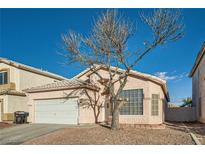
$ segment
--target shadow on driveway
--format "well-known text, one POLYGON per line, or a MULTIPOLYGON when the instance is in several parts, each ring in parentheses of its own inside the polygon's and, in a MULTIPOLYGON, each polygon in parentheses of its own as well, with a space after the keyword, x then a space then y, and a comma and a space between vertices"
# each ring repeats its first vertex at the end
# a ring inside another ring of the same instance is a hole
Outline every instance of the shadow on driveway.
POLYGON ((60 129, 72 127, 76 127, 76 125, 66 125, 48 124, 23 124, 21 125, 16 125, 18 126, 2 129, 0 129, 0 144, 3 145, 12 145, 21 144, 26 141, 43 135, 48 134, 55 131, 60 129))

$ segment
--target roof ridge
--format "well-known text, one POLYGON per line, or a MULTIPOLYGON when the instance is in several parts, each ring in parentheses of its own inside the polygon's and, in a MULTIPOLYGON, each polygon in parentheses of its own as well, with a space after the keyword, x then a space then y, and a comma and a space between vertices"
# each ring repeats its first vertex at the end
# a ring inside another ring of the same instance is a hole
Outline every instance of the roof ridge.
MULTIPOLYGON (((156 76, 146 73, 142 72, 132 69, 131 72, 139 74, 146 76, 148 76, 152 78, 154 78, 163 82, 166 83, 166 81, 156 76)), ((73 78, 71 79, 76 78, 82 75, 86 72, 90 70, 90 68, 86 68, 85 70, 78 74, 73 77, 73 78)), ((124 71, 126 70, 118 67, 119 69, 119 70, 124 71)), ((110 66, 114 69, 115 68, 118 68, 115 66, 110 66)), ((104 66, 102 65, 98 65, 98 67, 102 67, 104 66)), ((100 68, 96 68, 98 69, 100 68)))
POLYGON ((38 86, 25 89, 22 91, 29 92, 37 91, 48 90, 58 89, 67 88, 73 88, 81 86, 87 86, 85 87, 95 88, 92 85, 82 80, 76 79, 67 79, 65 80, 59 81, 43 85, 38 86))

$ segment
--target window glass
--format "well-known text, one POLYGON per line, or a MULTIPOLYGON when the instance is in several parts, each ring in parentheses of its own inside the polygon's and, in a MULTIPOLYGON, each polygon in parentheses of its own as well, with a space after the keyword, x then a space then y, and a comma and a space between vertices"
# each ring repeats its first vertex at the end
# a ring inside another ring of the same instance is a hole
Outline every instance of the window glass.
POLYGON ((0 85, 7 84, 8 82, 8 73, 6 72, 0 72, 0 85))
POLYGON ((128 99, 128 102, 125 104, 123 106, 120 111, 120 114, 123 115, 143 115, 143 89, 132 89, 130 90, 123 90, 120 95, 123 99, 128 99))
POLYGON ((159 95, 157 94, 152 94, 151 108, 151 114, 152 116, 156 116, 159 115, 159 95))
POLYGON ((3 83, 3 73, 0 72, 0 85, 4 84, 3 83))

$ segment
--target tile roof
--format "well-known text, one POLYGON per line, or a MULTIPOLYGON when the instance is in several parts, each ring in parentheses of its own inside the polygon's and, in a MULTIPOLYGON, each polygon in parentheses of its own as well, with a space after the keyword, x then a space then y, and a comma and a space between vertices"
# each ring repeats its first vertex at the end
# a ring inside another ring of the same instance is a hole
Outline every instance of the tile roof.
POLYGON ((95 90, 97 90, 97 87, 86 82, 80 80, 72 79, 68 79, 66 80, 60 81, 49 84, 44 85, 30 88, 23 90, 24 91, 29 93, 36 92, 48 91, 59 90, 69 89, 80 88, 89 88, 95 90))
POLYGON ((23 92, 18 91, 14 90, 1 90, 0 93, 0 95, 12 95, 21 96, 25 96, 27 95, 23 92))
MULTIPOLYGON (((130 74, 133 74, 141 76, 155 80, 157 80, 161 82, 166 84, 166 81, 158 77, 148 74, 133 70, 132 71, 131 69, 130 74)), ((83 75, 89 71, 90 71, 90 68, 88 68, 86 69, 72 78, 72 79, 76 79, 83 75)), ((103 65, 97 65, 96 70, 101 69, 99 68, 103 68, 103 65)), ((123 72, 126 70, 119 68, 118 67, 118 72, 123 72)), ((111 69, 115 70, 116 68, 117 67, 111 66, 111 69)))
MULTIPOLYGON (((131 70, 130 73, 130 75, 135 75, 139 77, 144 78, 157 83, 161 85, 162 87, 166 97, 169 102, 169 94, 168 89, 166 83, 166 81, 158 77, 148 74, 140 72, 133 70, 131 70)), ((90 73, 90 74, 87 72, 91 71, 91 69, 92 68, 88 68, 86 69, 77 75, 72 78, 73 79, 77 79, 85 74, 88 73, 88 76, 91 74, 93 73, 91 72, 90 73)), ((123 72, 126 70, 119 68, 116 67, 112 66, 111 65, 111 69, 116 70, 116 68, 118 69, 118 72, 123 72)), ((96 64, 95 66, 97 67, 95 69, 96 71, 102 68, 105 68, 103 67, 105 66, 101 65, 96 64)))

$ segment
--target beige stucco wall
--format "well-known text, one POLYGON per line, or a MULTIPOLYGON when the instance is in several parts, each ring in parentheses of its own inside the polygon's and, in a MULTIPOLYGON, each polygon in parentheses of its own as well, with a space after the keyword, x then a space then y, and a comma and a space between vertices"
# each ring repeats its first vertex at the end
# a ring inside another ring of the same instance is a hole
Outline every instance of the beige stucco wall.
MULTIPOLYGON (((28 104, 29 114, 30 112, 29 119, 28 117, 29 122, 35 122, 35 107, 34 100, 39 99, 45 99, 62 98, 67 98, 70 93, 74 91, 72 90, 63 90, 59 91, 54 91, 46 92, 32 93, 28 94, 29 99, 28 104)), ((93 123, 95 122, 94 117, 93 110, 90 108, 85 108, 81 106, 79 106, 79 123, 93 123)), ((99 116, 99 120, 100 122, 104 121, 104 108, 102 108, 99 116)), ((78 96, 79 100, 82 98, 88 98, 84 95, 79 95, 78 93, 74 93, 76 94, 69 97, 73 97, 78 96)))
POLYGON ((23 70, 19 70, 19 75, 20 73, 19 77, 20 81, 19 79, 19 84, 20 90, 23 90, 24 89, 33 87, 42 85, 51 83, 59 80, 55 79, 45 76, 37 74, 23 70))
POLYGON ((6 101, 7 103, 7 96, 2 95, 4 96, 0 95, 0 100, 1 100, 0 104, 1 102, 0 107, 0 113, 1 111, 0 116, 0 122, 3 121, 3 115, 4 111, 6 108, 4 104, 6 101))
MULTIPOLYGON (((1 99, 3 100, 3 106, 2 104, 3 110, 2 109, 3 113, 3 114, 0 115, 2 117, 0 119, 3 120, 2 116, 3 117, 4 116, 12 115, 14 112, 19 111, 28 111, 28 107, 27 104, 28 98, 26 97, 21 96, 7 95, 1 95, 0 98, 1 99)), ((11 118, 10 120, 12 120, 11 118)))
POLYGON ((28 111, 28 107, 27 104, 28 98, 26 97, 21 96, 17 96, 7 95, 7 103, 5 112, 8 113, 14 113, 16 111, 28 111))
POLYGON ((167 121, 180 122, 195 122, 196 120, 195 114, 196 110, 195 107, 169 107, 168 109, 167 107, 166 115, 166 119, 167 121))
POLYGON ((203 56, 203 58, 200 63, 194 74, 192 78, 192 84, 193 90, 192 94, 194 106, 196 106, 196 115, 198 120, 205 123, 205 56, 203 56), (201 108, 199 106, 199 99, 201 96, 201 108), (201 117, 199 114, 199 110, 201 109, 201 117))
POLYGON ((19 69, 16 69, 15 67, 2 63, 0 63, 0 69, 9 69, 9 82, 15 83, 16 89, 19 90, 20 88, 19 81, 20 77, 19 79, 20 74, 19 73, 19 69))
POLYGON ((2 63, 0 63, 0 69, 4 68, 5 69, 9 69, 9 82, 15 83, 16 89, 18 91, 22 91, 24 89, 33 87, 46 84, 51 83, 59 80, 53 79, 53 78, 41 75, 27 71, 19 69, 15 67, 2 63))
MULTIPOLYGON (((9 86, 2 85, 0 86, 0 90, 10 89, 10 84, 15 85, 12 89, 20 92, 25 89, 37 86, 46 84, 51 83, 58 80, 45 76, 34 73, 28 71, 22 70, 12 66, 2 63, 0 63, 0 70, 3 69, 8 69, 9 73, 8 74, 9 79, 8 80, 9 84, 6 84, 9 86)), ((1 95, 0 98, 2 98, 4 100, 3 107, 4 108, 3 113, 5 115, 11 114, 16 111, 27 111, 28 109, 27 102, 28 98, 26 97, 19 96, 5 95, 1 95)))
MULTIPOLYGON (((164 105, 166 102, 166 100, 163 92, 161 86, 155 83, 148 80, 142 78, 138 78, 131 76, 130 76, 124 89, 124 90, 131 89, 143 89, 144 94, 143 107, 143 115, 120 115, 120 123, 125 124, 159 124, 163 123, 164 119, 164 105), (151 98, 152 94, 158 94, 160 95, 159 106, 159 115, 155 116, 151 116, 151 98)), ((30 115, 29 118, 29 122, 35 122, 35 117, 34 115, 35 111, 35 107, 34 100, 39 99, 65 98, 69 95, 72 90, 58 90, 60 91, 41 92, 28 94, 29 99, 28 104, 29 111, 30 115)), ((81 106, 79 109, 79 123, 94 123, 94 117, 92 109, 85 108, 81 106)), ((99 100, 103 102, 103 107, 101 111, 101 113, 99 117, 99 121, 106 121, 109 115, 107 112, 110 108, 112 106, 108 105, 107 104, 105 97, 107 97, 102 95, 99 100)), ((98 82, 98 77, 94 74, 90 76, 91 82, 95 84, 100 87, 100 92, 104 91, 103 90, 103 86, 101 86, 98 82)), ((99 73, 105 78, 107 78, 108 72, 100 69, 99 73)), ((88 78, 85 74, 78 79, 85 80, 89 79, 88 78)), ((79 100, 82 98, 86 98, 86 96, 84 95, 80 95, 76 94, 76 96, 79 96, 79 100)), ((118 90, 119 83, 115 84, 116 89, 114 90, 118 90)))
MULTIPOLYGON (((131 76, 129 77, 125 87, 124 86, 124 90, 133 89, 143 89, 144 94, 143 107, 143 115, 120 115, 120 123, 131 124, 160 124, 164 122, 165 118, 165 111, 164 107, 166 102, 165 96, 161 87, 161 86, 155 83, 148 80, 142 78, 138 78, 131 76), (157 116, 152 116, 151 113, 151 100, 152 94, 158 94, 160 95, 159 106, 159 115, 157 116)), ((105 78, 110 78, 107 76, 109 76, 108 72, 104 70, 99 70, 98 73, 105 78)), ((97 82, 98 78, 99 79, 97 75, 96 74, 92 74, 90 77, 92 82, 97 82)), ((80 77, 78 78, 82 80, 87 80, 86 74, 80 77)), ((117 90, 119 86, 119 83, 116 83, 115 86, 115 90, 117 90)), ((104 88, 102 86, 98 85, 99 86, 102 88, 104 88)), ((109 110, 107 109, 109 108, 105 107, 106 110, 109 110)), ((117 75, 116 78, 118 78, 117 75)), ((106 116, 105 119, 107 118, 106 116)))

